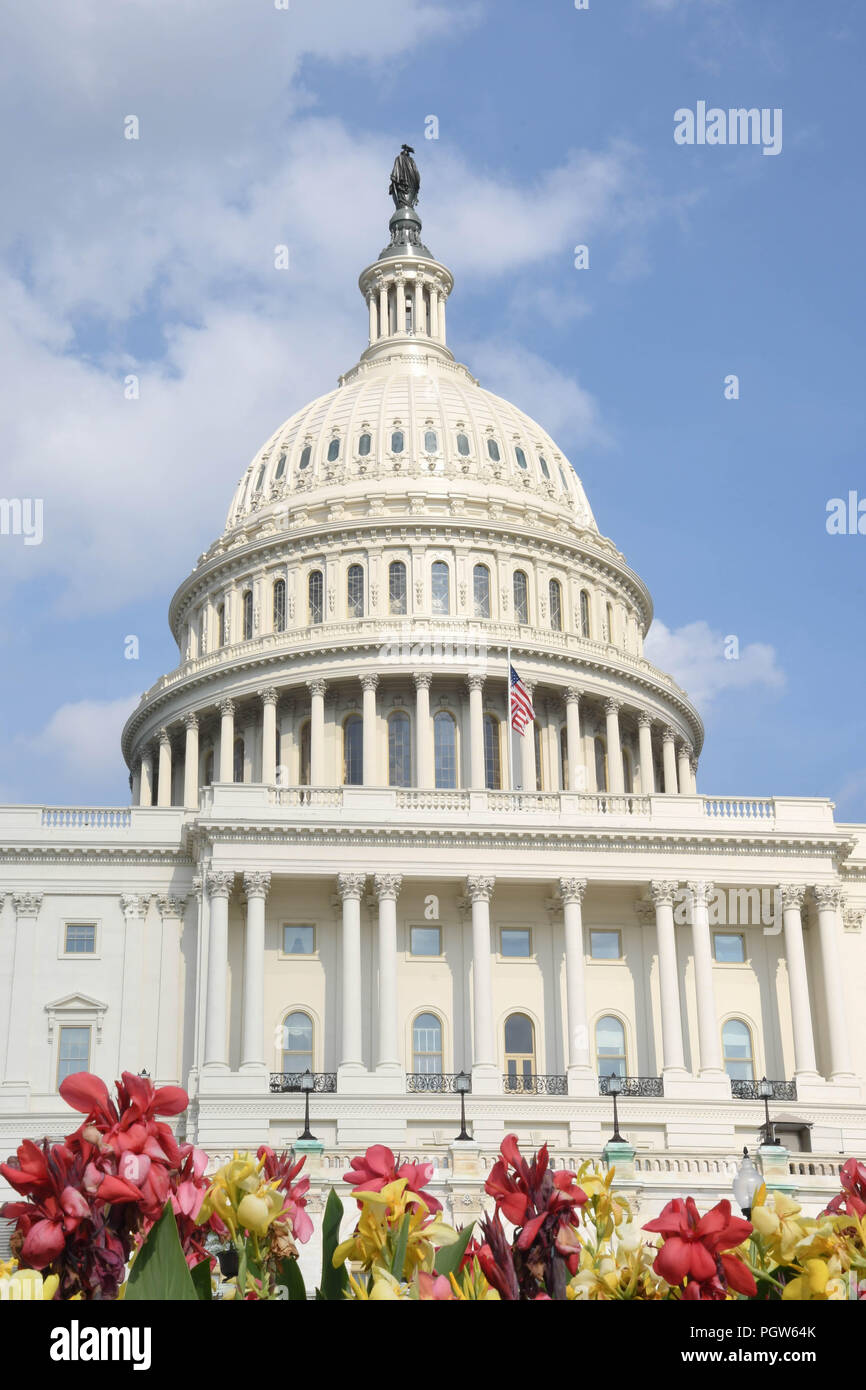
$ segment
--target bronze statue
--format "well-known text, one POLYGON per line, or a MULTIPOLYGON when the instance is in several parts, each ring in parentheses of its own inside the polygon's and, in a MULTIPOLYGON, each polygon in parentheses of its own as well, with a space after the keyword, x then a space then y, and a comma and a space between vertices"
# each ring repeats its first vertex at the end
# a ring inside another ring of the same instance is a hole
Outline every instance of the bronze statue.
POLYGON ((393 198, 396 208, 405 207, 413 207, 417 204, 420 187, 420 176, 413 157, 414 149, 404 143, 394 162, 388 194, 393 198))

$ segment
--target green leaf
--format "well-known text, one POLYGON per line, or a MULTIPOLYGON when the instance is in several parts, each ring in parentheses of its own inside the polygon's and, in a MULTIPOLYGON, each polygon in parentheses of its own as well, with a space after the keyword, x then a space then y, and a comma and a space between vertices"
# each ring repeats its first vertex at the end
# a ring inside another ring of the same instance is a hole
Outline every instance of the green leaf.
POLYGON ((150 1230, 133 1264, 125 1292, 125 1301, 198 1301, 196 1288, 183 1254, 171 1205, 167 1202, 159 1219, 150 1230))
POLYGON ((474 1221, 461 1229, 458 1241, 452 1244, 440 1247, 437 1251, 434 1260, 434 1271, 438 1274, 447 1276, 452 1273, 457 1274, 462 1259, 472 1236, 474 1221))
POLYGON ((404 1269, 411 1217, 410 1213, 406 1212, 400 1226, 391 1265, 391 1273, 397 1279, 402 1281, 404 1277, 404 1269))
POLYGON ((348 1289, 348 1275, 344 1264, 337 1269, 333 1268, 333 1255, 340 1242, 340 1227, 344 1212, 343 1204, 333 1187, 328 1196, 323 1217, 322 1236, 322 1268, 320 1288, 317 1292, 317 1297, 329 1301, 343 1301, 344 1290, 348 1289))
POLYGON ((210 1301, 212 1297, 211 1262, 209 1258, 205 1258, 191 1269, 191 1276, 199 1301, 210 1301))
POLYGON ((289 1258, 281 1262, 276 1272, 275 1281, 277 1286, 283 1285, 287 1288, 289 1301, 305 1301, 307 1296, 303 1278, 296 1258, 289 1258))

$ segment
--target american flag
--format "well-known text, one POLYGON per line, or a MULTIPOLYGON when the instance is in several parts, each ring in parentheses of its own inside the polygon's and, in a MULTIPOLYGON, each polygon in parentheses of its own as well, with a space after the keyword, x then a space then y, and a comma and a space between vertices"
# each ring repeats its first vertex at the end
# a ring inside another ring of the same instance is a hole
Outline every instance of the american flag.
POLYGON ((511 727, 522 735, 526 728, 527 724, 535 719, 533 706, 528 692, 514 667, 510 665, 511 707, 511 727))

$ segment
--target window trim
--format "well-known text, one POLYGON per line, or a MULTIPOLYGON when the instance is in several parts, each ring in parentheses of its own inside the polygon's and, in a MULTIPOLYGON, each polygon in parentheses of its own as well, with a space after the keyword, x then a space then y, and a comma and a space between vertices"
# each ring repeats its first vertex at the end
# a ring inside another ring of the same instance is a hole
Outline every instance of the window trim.
POLYGON ((277 956, 279 960, 288 961, 303 961, 320 959, 318 920, 287 919, 281 918, 279 922, 279 940, 277 956), (285 947, 285 929, 293 927, 310 927, 313 931, 313 952, 286 952, 285 947))
POLYGON ((758 1033, 754 1023, 739 1013, 733 1012, 719 1020, 719 1033, 722 1067, 728 1077, 732 1077, 727 1065, 728 1062, 744 1062, 745 1058, 726 1058, 724 1032, 727 1025, 731 1023, 738 1023, 745 1027, 749 1038, 750 1053, 749 1060, 752 1071, 752 1077, 744 1079, 757 1080, 759 1073, 759 1064, 757 1044, 758 1033))
POLYGON ((437 1008, 429 1007, 420 1007, 409 1017, 409 1034, 410 1054, 412 1065, 410 1069, 413 1073, 417 1073, 416 1062, 417 1053, 415 1047, 415 1027, 418 1020, 426 1015, 435 1019, 439 1028, 439 1052, 419 1054, 427 1057, 438 1056, 440 1060, 440 1067, 439 1072, 423 1072, 417 1074, 428 1075, 441 1075, 445 1073, 446 1048, 446 1031, 445 1020, 437 1008))
MULTIPOLYGON (((604 1008, 594 1018, 592 1024, 592 1045, 596 1069, 596 1073, 599 1078, 608 1077, 611 1073, 602 1070, 598 1049, 598 1027, 602 1020, 609 1018, 613 1019, 621 1026, 623 1038, 623 1051, 620 1055, 624 1058, 626 1078, 632 1074, 631 1065, 630 1033, 628 1020, 614 1009, 604 1008)), ((612 1061, 616 1059, 609 1058, 604 1060, 612 1061)))
MULTIPOLYGON (((538 961, 535 946, 534 928, 522 922, 506 922, 497 923, 497 961, 508 964, 538 961), (525 955, 505 955, 502 948, 502 934, 509 931, 514 932, 518 931, 527 932, 529 939, 529 952, 525 955)), ((526 1012, 518 1009, 517 1012, 526 1012)))
POLYGON ((719 966, 725 968, 742 968, 751 964, 747 945, 745 932, 734 930, 718 928, 712 930, 712 956, 713 966, 719 966), (739 961, 725 961, 719 960, 716 954, 716 936, 735 936, 741 938, 743 953, 743 959, 739 961))
POLYGON ((317 1044, 319 1036, 319 1026, 318 1021, 312 1009, 306 1004, 302 1005, 298 1004, 289 1006, 283 1009, 279 1016, 279 1041, 276 1049, 280 1073, 294 1074, 285 1064, 285 1050, 283 1046, 284 1029, 287 1020, 294 1014, 301 1014, 307 1018, 311 1027, 311 1045, 309 1053, 312 1065, 311 1070, 314 1074, 317 1070, 317 1044))
MULTIPOLYGON (((90 1022, 78 1021, 74 1022, 60 1022, 57 1027, 57 1040, 54 1071, 54 1090, 58 1093, 61 1080, 59 1073, 61 1058, 62 1036, 64 1030, 71 1029, 86 1031, 88 1036, 86 1064, 78 1070, 90 1072, 92 1068, 93 1042, 93 1026, 90 1022)), ((67 1073, 68 1076, 76 1073, 67 1073)))
POLYGON ((102 923, 101 918, 94 917, 65 919, 61 919, 58 947, 58 959, 71 960, 77 960, 81 959, 92 960, 101 958, 102 932, 102 923), (94 948, 92 952, 71 952, 66 950, 66 935, 69 926, 94 926, 94 948))
MULTIPOLYGON (((422 961, 443 960, 445 956, 443 927, 441 923, 433 923, 426 921, 411 921, 407 923, 406 946, 403 955, 407 961, 422 961), (439 952, 435 955, 412 951, 412 932, 417 929, 436 930, 439 934, 439 952)), ((422 1010, 420 1012, 432 1012, 432 1010, 422 1010)))

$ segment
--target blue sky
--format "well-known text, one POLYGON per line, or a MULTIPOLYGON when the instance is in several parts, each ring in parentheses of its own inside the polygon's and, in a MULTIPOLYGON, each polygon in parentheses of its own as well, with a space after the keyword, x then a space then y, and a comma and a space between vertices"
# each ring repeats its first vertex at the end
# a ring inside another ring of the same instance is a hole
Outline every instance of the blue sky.
POLYGON ((483 380, 541 420, 573 460, 599 521, 651 588, 658 617, 649 649, 694 694, 708 726, 699 789, 716 794, 830 795, 844 820, 866 820, 863 615, 866 536, 827 535, 827 500, 866 490, 863 456, 863 155, 859 108, 865 23, 858 0, 594 0, 581 12, 569 1, 292 0, 287 12, 267 0, 129 0, 122 6, 36 0, 0 18, 4 189, 0 224, 1 496, 44 498, 44 543, 0 536, 0 800, 55 803, 123 802, 128 791, 117 739, 126 709, 178 657, 165 622, 170 594, 223 525, 233 487, 262 440, 303 402, 329 389, 366 343, 366 314, 355 279, 385 240, 389 164, 402 139, 416 146, 426 241, 457 277, 448 317, 450 346, 483 380), (707 106, 782 108, 783 148, 774 158, 751 146, 678 146, 673 139, 675 110, 707 106), (291 247, 291 271, 273 270, 275 244, 291 247), (123 378, 140 376, 140 400, 124 400, 123 378), (590 269, 573 268, 576 244, 590 246, 590 269), (124 660, 126 635, 139 637, 140 660, 124 660), (140 140, 122 138, 128 114, 140 119, 140 140), (724 660, 725 636, 738 637, 740 661, 724 660), (740 399, 724 399, 727 374, 739 375, 740 399), (424 139, 426 116, 439 117, 439 140, 424 139))

